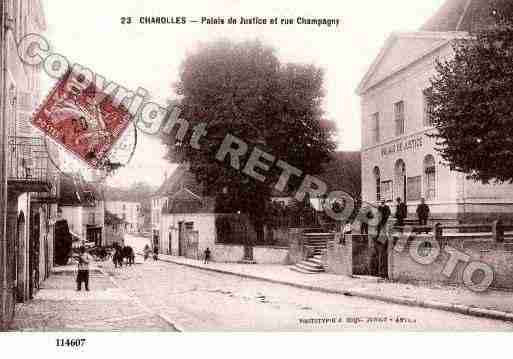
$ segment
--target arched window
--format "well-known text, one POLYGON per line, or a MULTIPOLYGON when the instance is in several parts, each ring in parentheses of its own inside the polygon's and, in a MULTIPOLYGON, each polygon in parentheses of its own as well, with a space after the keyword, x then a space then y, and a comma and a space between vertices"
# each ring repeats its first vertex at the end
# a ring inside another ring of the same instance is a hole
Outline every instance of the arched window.
POLYGON ((424 159, 424 195, 427 200, 432 200, 436 198, 436 171, 435 160, 433 155, 427 155, 424 159))
POLYGON ((380 201, 381 199, 381 184, 380 171, 378 167, 375 167, 373 171, 375 181, 376 191, 376 201, 380 201))

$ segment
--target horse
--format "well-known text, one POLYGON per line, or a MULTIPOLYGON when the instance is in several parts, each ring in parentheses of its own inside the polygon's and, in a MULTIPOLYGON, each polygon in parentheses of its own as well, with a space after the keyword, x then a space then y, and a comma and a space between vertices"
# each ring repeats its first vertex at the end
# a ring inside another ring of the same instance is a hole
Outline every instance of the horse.
POLYGON ((127 259, 127 265, 131 265, 135 264, 135 254, 133 248, 130 246, 125 246, 122 250, 122 256, 127 259))
POLYGON ((119 244, 115 243, 113 247, 115 252, 114 253, 113 258, 113 262, 116 268, 119 264, 120 268, 123 264, 123 249, 119 244))

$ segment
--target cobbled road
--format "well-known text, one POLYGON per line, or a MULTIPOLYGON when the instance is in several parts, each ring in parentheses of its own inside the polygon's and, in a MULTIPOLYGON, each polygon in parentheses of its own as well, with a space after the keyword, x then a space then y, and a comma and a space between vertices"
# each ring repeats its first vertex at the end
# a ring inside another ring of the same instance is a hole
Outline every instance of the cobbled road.
MULTIPOLYGON (((111 263, 106 263, 103 268, 117 284, 149 310, 171 322, 179 329, 186 331, 315 331, 350 330, 379 330, 383 329, 406 330, 513 330, 513 323, 474 317, 430 309, 398 305, 339 295, 321 293, 297 288, 187 267, 167 262, 149 260, 145 262, 138 256, 137 264, 131 267, 114 268, 111 263)), ((144 238, 130 237, 130 243, 139 250, 148 241, 144 238)))

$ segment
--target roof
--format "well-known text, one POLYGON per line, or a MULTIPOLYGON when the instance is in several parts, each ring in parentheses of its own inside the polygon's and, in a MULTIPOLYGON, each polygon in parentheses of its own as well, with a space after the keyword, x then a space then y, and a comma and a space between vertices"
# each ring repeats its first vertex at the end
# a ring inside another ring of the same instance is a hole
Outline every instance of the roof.
POLYGON ((394 33, 389 36, 379 54, 358 86, 357 93, 362 94, 367 89, 383 81, 391 75, 400 71, 423 57, 445 45, 454 39, 468 37, 469 33, 492 25, 497 22, 493 14, 494 10, 509 16, 513 13, 513 1, 509 0, 446 0, 444 3, 426 23, 420 27, 420 31, 407 33, 394 33), (391 48, 400 40, 409 39, 408 47, 403 47, 399 52, 405 56, 384 74, 374 75, 381 66, 391 48), (426 40, 432 38, 432 43, 426 40))
POLYGON ((103 200, 103 193, 101 189, 100 184, 86 181, 78 173, 60 173, 59 198, 59 205, 64 206, 94 206, 94 202, 97 200, 103 200))
POLYGON ((455 31, 462 31, 471 32, 494 24, 495 20, 493 16, 493 10, 503 11, 508 7, 511 12, 512 6, 509 0, 446 0, 445 2, 431 18, 422 26, 420 30, 425 31, 440 31, 444 32, 455 31))
POLYGON ((214 197, 204 196, 203 186, 197 181, 193 173, 189 169, 189 165, 185 164, 180 164, 164 182, 159 189, 155 192, 154 196, 167 197, 167 200, 162 209, 162 214, 181 213, 215 213, 215 201, 214 197))
POLYGON ((358 86, 357 93, 361 95, 367 89, 383 81, 392 75, 406 68, 420 59, 448 44, 455 39, 468 37, 468 33, 464 32, 445 32, 419 31, 417 32, 394 32, 388 38, 358 86), (400 62, 392 56, 399 54, 400 62), (383 72, 383 67, 386 68, 383 72))
POLYGON ((154 194, 154 196, 164 197, 173 195, 174 193, 178 192, 181 188, 186 187, 191 191, 200 195, 203 194, 203 187, 196 179, 193 173, 188 170, 188 165, 184 164, 180 164, 172 173, 163 183, 160 187, 154 194))
POLYGON ((162 214, 185 213, 215 213, 215 199, 212 197, 202 197, 184 187, 168 198, 162 210, 162 214))

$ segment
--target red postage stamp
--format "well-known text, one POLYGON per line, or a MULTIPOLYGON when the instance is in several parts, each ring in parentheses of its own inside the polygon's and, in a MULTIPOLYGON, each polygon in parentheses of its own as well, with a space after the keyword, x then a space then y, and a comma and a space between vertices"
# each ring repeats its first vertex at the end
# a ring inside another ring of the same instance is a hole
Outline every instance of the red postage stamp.
POLYGON ((32 124, 48 136, 94 168, 98 168, 107 154, 129 125, 131 116, 127 109, 121 104, 115 105, 111 96, 101 92, 93 83, 85 84, 84 78, 71 71, 61 78, 35 114, 32 120, 32 124))

